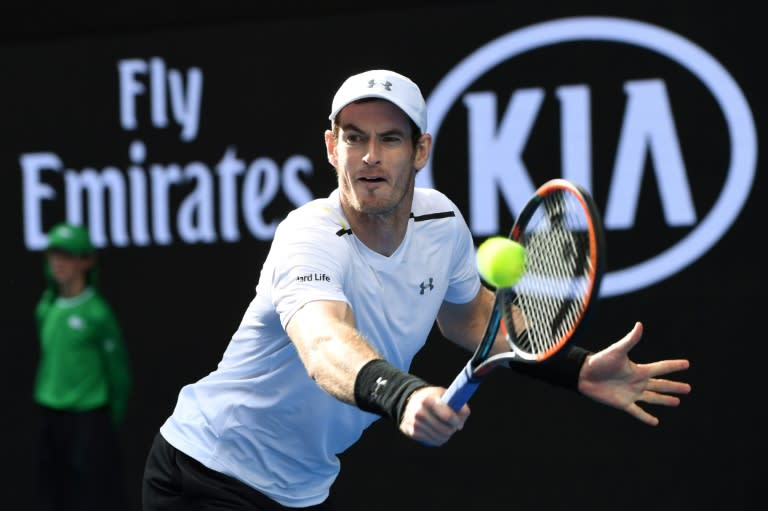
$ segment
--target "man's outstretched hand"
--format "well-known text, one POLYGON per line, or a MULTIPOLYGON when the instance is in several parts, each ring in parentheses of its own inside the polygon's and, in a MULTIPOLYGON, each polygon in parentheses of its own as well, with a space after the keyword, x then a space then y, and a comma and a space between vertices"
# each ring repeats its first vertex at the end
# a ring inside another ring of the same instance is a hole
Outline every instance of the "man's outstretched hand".
POLYGON ((657 377, 688 369, 690 362, 686 359, 677 359, 663 360, 639 365, 629 358, 629 352, 641 339, 643 332, 643 325, 638 321, 629 333, 621 339, 603 350, 588 356, 580 372, 578 388, 581 393, 596 401, 624 411, 646 424, 653 426, 659 424, 659 419, 639 406, 637 402, 674 407, 680 404, 680 395, 691 393, 691 386, 687 383, 657 377))

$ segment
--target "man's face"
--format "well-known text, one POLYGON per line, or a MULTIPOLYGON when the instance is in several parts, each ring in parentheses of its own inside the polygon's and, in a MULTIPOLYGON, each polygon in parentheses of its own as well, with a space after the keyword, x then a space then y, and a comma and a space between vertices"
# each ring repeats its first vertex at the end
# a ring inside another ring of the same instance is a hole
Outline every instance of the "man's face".
POLYGON ((415 149, 412 143, 410 123, 405 113, 392 103, 383 99, 349 104, 342 109, 338 117, 339 129, 338 139, 334 139, 331 131, 326 132, 326 142, 329 160, 336 169, 342 203, 353 211, 364 214, 382 215, 394 212, 399 208, 411 208, 410 200, 415 182, 415 172, 426 163, 431 140, 428 135, 424 135, 415 149))

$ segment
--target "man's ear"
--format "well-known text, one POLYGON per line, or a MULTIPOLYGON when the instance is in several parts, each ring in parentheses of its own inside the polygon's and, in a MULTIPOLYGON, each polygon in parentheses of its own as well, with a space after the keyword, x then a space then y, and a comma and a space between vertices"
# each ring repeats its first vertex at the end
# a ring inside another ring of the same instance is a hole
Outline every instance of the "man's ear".
POLYGON ((427 163, 430 156, 432 145, 432 136, 428 133, 423 133, 416 145, 416 151, 414 159, 414 165, 417 171, 424 167, 427 163))
POLYGON ((326 130, 324 136, 326 148, 327 158, 330 164, 335 168, 337 167, 336 145, 337 141, 334 137, 332 130, 326 130))

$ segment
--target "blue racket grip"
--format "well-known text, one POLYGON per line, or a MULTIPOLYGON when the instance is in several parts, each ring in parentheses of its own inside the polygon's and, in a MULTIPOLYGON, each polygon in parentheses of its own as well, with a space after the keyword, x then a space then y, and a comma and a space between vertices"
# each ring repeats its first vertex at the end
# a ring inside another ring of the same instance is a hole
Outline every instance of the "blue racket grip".
POLYGON ((469 361, 462 370, 456 377, 443 395, 441 399, 454 409, 454 411, 458 411, 471 397, 475 392, 479 386, 480 382, 479 378, 473 376, 472 361, 469 361))

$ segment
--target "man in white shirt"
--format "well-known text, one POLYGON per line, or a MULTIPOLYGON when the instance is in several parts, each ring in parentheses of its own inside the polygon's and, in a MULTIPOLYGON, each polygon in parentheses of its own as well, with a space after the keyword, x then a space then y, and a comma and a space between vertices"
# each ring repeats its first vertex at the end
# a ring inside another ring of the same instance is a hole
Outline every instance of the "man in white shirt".
MULTIPOLYGON (((438 190, 415 188, 415 175, 429 161, 432 139, 427 130, 426 104, 417 85, 406 77, 388 70, 373 70, 348 77, 334 97, 325 138, 328 160, 337 171, 338 187, 326 198, 315 200, 292 211, 279 226, 262 269, 256 293, 215 371, 181 390, 174 412, 161 427, 148 457, 143 490, 144 511, 195 509, 332 509, 328 493, 340 470, 337 455, 355 443, 370 424, 382 416, 392 420, 401 433, 425 445, 440 446, 462 428, 470 413, 466 404, 457 413, 440 399, 445 390, 408 373, 412 359, 425 342, 435 321, 444 337, 473 352, 482 336, 493 304, 493 292, 482 286, 475 266, 473 238, 457 206, 438 190)), ((653 426, 659 421, 636 403, 676 406, 691 386, 657 377, 688 368, 688 360, 666 360, 637 366, 626 355, 643 334, 638 322, 624 338, 597 354, 572 346, 553 372, 532 375, 572 388, 597 401, 623 410, 653 426)), ((501 338, 493 351, 509 350, 501 338)))

